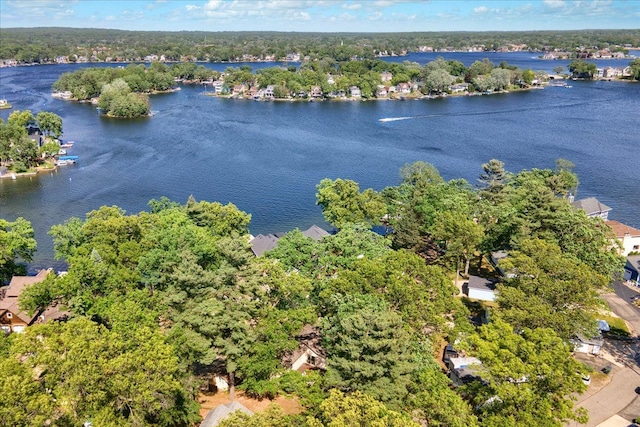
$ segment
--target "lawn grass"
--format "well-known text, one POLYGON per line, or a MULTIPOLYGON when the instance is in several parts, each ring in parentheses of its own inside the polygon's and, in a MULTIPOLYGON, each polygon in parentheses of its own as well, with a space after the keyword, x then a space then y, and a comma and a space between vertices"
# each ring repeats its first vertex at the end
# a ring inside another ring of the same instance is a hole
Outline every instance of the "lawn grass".
POLYGON ((598 318, 600 320, 605 320, 609 325, 611 334, 619 335, 627 337, 630 336, 630 332, 623 319, 616 317, 603 315, 599 315, 598 318))

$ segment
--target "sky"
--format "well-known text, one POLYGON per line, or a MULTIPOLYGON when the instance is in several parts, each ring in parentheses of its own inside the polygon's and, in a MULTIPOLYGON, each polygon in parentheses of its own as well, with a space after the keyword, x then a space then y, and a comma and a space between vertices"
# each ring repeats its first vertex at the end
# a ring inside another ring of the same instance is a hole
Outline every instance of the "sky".
POLYGON ((396 32, 419 31, 505 31, 538 30, 617 29, 640 29, 640 0, 489 0, 485 1, 435 0, 169 0, 0 0, 0 28, 19 27, 53 27, 100 28, 129 30, 198 31, 280 31, 303 32, 396 32))

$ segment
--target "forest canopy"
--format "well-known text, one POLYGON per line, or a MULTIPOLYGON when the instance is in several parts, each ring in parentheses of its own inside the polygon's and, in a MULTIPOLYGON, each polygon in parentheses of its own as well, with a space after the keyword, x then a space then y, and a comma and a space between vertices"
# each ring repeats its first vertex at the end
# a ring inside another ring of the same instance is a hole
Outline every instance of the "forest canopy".
MULTIPOLYGON (((239 388, 246 395, 264 399, 286 394, 299 400, 302 407, 300 414, 286 414, 275 407, 252 417, 238 413, 226 421, 225 426, 333 426, 358 420, 363 425, 398 426, 420 425, 453 426, 541 425, 559 427, 569 420, 586 421, 586 414, 573 406, 575 394, 586 390, 579 374, 585 368, 572 357, 570 340, 576 333, 593 333, 600 304, 597 294, 623 266, 611 243, 614 235, 601 219, 592 219, 569 203, 568 195, 576 192, 578 180, 569 161, 559 159, 555 169, 534 169, 511 173, 496 159, 484 164, 476 186, 460 179, 445 181, 433 165, 419 162, 402 167, 399 184, 376 192, 344 178, 319 182, 317 201, 337 231, 317 240, 294 229, 279 240, 276 248, 257 258, 250 250, 250 215, 229 204, 188 199, 184 205, 165 198, 149 202, 150 210, 131 215, 116 206, 105 206, 51 228, 56 257, 69 263, 68 273, 30 286, 20 297, 21 308, 33 314, 53 305, 68 311, 68 320, 32 325, 24 334, 0 335, 0 425, 80 425, 88 421, 101 426, 194 426, 199 420, 196 396, 216 377, 226 380, 232 399, 239 388), (498 278, 498 304, 488 306, 491 322, 477 323, 478 306, 460 295, 456 277, 471 274, 492 274, 498 278), (448 342, 482 362, 482 372, 466 384, 454 386, 440 361, 442 346, 448 342), (290 365, 293 352, 312 342, 318 353, 307 363, 316 365, 303 376, 290 365), (505 278, 485 261, 497 249, 510 253, 502 268, 516 273, 505 278), (383 235, 370 231, 374 224, 385 224, 388 232, 383 235)), ((16 243, 3 257, 5 266, 33 252, 28 224, 6 223, 1 238, 16 243)))

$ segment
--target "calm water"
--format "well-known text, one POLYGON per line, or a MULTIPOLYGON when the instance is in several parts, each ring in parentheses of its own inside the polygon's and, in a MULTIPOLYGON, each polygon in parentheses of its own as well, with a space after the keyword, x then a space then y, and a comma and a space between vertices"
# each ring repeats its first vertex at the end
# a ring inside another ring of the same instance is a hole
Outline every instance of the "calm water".
MULTIPOLYGON (((33 223, 39 248, 33 267, 52 264, 52 244, 47 232, 51 226, 104 205, 118 205, 131 214, 147 209, 148 200, 165 196, 184 204, 190 194, 200 200, 231 202, 252 215, 251 230, 254 234, 309 227, 312 223, 324 224, 320 208, 315 205, 315 185, 323 178, 348 178, 378 190, 399 183, 398 171, 403 164, 421 160, 434 164, 446 179, 462 177, 475 184, 483 163, 495 157, 505 162, 508 169, 553 168, 555 159, 562 157, 574 162, 581 181, 578 197, 595 196, 614 209, 609 217, 640 228, 639 164, 640 142, 640 84, 612 82, 572 82, 573 89, 553 88, 512 94, 415 101, 327 102, 303 103, 226 100, 202 96, 200 86, 184 86, 179 92, 151 97, 154 118, 127 121, 101 118, 92 106, 52 99, 50 87, 61 72, 77 69, 77 65, 0 68, 0 98, 7 98, 16 109, 49 110, 63 117, 65 138, 77 142, 69 154, 81 156, 78 164, 30 178, 0 180, 0 217, 12 220, 21 215, 33 223), (386 117, 409 117, 413 119, 382 123, 377 120, 386 117)), ((555 68, 557 62, 534 61, 541 66, 520 65, 529 69, 555 68)), ((514 55, 510 62, 533 61, 529 53, 514 55)), ((457 54, 468 65, 478 58, 457 54)), ((422 64, 438 55, 422 55, 422 64)), ((212 64, 213 68, 223 69, 228 65, 212 64)), ((5 120, 10 111, 0 112, 5 120)))

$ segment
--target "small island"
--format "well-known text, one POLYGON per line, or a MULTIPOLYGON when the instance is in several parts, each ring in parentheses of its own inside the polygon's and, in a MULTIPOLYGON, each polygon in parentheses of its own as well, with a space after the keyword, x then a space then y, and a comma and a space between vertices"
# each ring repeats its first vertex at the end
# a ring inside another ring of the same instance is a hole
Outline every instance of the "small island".
POLYGON ((330 58, 314 61, 304 61, 299 65, 281 66, 259 69, 254 73, 249 65, 227 68, 223 73, 192 62, 177 63, 170 66, 160 62, 152 62, 149 67, 142 64, 131 64, 126 67, 100 68, 87 68, 64 74, 53 84, 54 97, 82 102, 92 102, 106 117, 133 118, 150 116, 149 95, 177 90, 176 83, 203 85, 203 95, 237 99, 303 101, 342 100, 397 100, 435 98, 466 95, 483 95, 541 88, 551 80, 571 78, 633 81, 640 79, 640 59, 636 59, 623 69, 598 69, 595 64, 578 59, 569 64, 567 74, 563 67, 556 67, 554 76, 544 71, 524 70, 503 61, 496 65, 488 59, 476 60, 467 68, 461 61, 438 58, 422 66, 415 62, 387 62, 380 59, 356 59, 340 62, 330 58))

